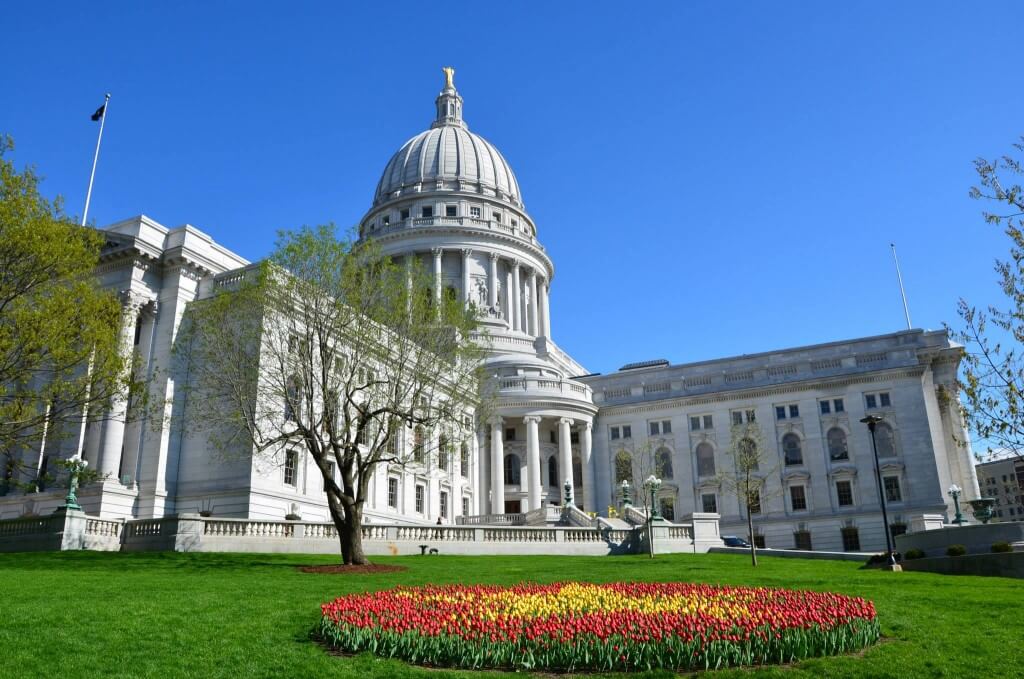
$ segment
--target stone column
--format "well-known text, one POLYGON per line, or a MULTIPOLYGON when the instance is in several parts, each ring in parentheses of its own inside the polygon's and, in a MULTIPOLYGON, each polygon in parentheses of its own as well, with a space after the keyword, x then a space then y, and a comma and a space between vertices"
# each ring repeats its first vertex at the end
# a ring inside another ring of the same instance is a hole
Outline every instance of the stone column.
POLYGON ((524 417, 527 428, 527 466, 528 488, 528 505, 530 510, 540 509, 541 505, 542 486, 541 481, 541 469, 538 426, 541 419, 539 416, 532 415, 524 417))
POLYGON ((491 423, 491 514, 504 514, 504 463, 503 440, 503 420, 498 418, 491 423))
POLYGON ((549 295, 549 284, 545 279, 540 286, 540 290, 542 305, 542 328, 541 333, 544 337, 551 338, 550 318, 549 295))
POLYGON ((464 304, 468 307, 472 299, 470 287, 470 277, 469 266, 473 250, 467 248, 462 250, 462 276, 463 298, 464 304))
MULTIPOLYGON (((111 399, 104 425, 103 438, 100 448, 97 468, 100 474, 117 478, 121 463, 122 450, 125 442, 124 436, 128 402, 126 394, 118 394, 111 399)), ((140 310, 146 300, 136 293, 125 290, 122 294, 122 313, 119 340, 119 350, 121 355, 131 360, 133 353, 135 332, 140 310)))
MULTIPOLYGON (((158 304, 155 300, 144 306, 140 317, 141 329, 138 350, 142 375, 136 379, 143 380, 148 384, 151 380, 153 367, 152 362, 152 348, 155 330, 158 304)), ((145 435, 144 428, 146 422, 138 419, 126 426, 122 468, 124 475, 130 475, 132 485, 137 484, 138 468, 145 435)))
POLYGON ((482 427, 475 432, 472 442, 471 454, 476 464, 476 485, 473 498, 473 507, 476 514, 488 514, 488 503, 489 456, 483 453, 486 433, 482 427))
POLYGON ((493 308, 497 307, 498 297, 498 253, 490 253, 490 260, 488 291, 488 301, 489 307, 493 308))
POLYGON ((513 281, 512 294, 513 299, 512 316, 512 330, 522 330, 523 316, 521 306, 521 298, 520 265, 518 260, 512 260, 513 281))
POLYGON ((513 293, 513 287, 511 267, 510 266, 508 271, 506 271, 505 292, 505 305, 507 325, 510 330, 514 328, 514 314, 513 293))
POLYGON ((580 428, 580 451, 584 496, 584 511, 597 511, 592 455, 592 423, 588 421, 583 423, 580 428))
POLYGON ((542 334, 539 330, 538 321, 538 295, 537 276, 535 271, 531 270, 528 277, 530 294, 529 297, 529 320, 530 324, 529 333, 534 336, 538 336, 542 334))
POLYGON ((438 313, 440 313, 441 302, 442 298, 442 262, 443 248, 432 248, 434 277, 434 299, 438 313))
POLYGON ((564 502, 564 484, 565 480, 569 480, 572 487, 570 493, 571 501, 575 503, 575 491, 573 483, 573 475, 571 445, 571 430, 572 420, 568 418, 561 418, 559 421, 559 432, 558 436, 559 454, 559 470, 563 478, 557 480, 558 491, 560 497, 564 502))

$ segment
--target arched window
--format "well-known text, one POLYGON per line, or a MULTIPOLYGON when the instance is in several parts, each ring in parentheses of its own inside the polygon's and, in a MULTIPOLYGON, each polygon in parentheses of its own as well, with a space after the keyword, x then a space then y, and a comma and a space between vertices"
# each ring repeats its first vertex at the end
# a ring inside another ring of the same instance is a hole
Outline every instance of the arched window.
POLYGON ((655 454, 655 474, 662 479, 673 479, 672 453, 668 448, 662 447, 657 450, 655 454))
POLYGON ((756 442, 749 438, 744 438, 739 441, 737 465, 742 469, 751 470, 758 470, 759 466, 758 451, 756 442))
POLYGON ((469 447, 466 442, 462 442, 460 448, 460 472, 462 477, 468 478, 469 474, 469 468, 470 464, 469 457, 469 447))
POLYGON ((714 476, 716 472, 715 465, 714 452, 712 446, 706 442, 702 442, 696 447, 696 452, 698 472, 698 476, 705 477, 714 476))
POLYGON ((414 431, 414 442, 413 457, 415 462, 423 464, 425 458, 425 449, 426 441, 425 430, 422 425, 418 425, 414 431))
POLYGON ((875 437, 878 455, 880 458, 885 457, 892 457, 896 455, 896 450, 893 429, 887 424, 883 422, 876 425, 875 437))
POLYGON ((632 460, 630 453, 625 450, 620 450, 616 455, 614 460, 615 472, 615 480, 617 485, 622 483, 623 480, 633 481, 632 460))
POLYGON ((835 461, 848 460, 849 458, 847 443, 847 438, 845 433, 840 427, 834 427, 827 432, 827 443, 830 460, 835 461))
POLYGON ((558 462, 556 456, 552 455, 548 460, 548 483, 550 487, 559 488, 559 475, 558 462))
POLYGON ((438 467, 444 471, 450 471, 451 453, 448 437, 443 433, 439 435, 438 452, 438 467))
POLYGON ((669 521, 674 521, 674 497, 662 497, 659 501, 659 508, 661 517, 669 521))
POLYGON ((803 464, 801 444, 799 437, 793 433, 788 433, 782 437, 782 444, 784 455, 785 465, 790 466, 803 464))
POLYGON ((504 483, 512 485, 521 485, 521 463, 518 455, 512 454, 507 454, 504 459, 504 483))

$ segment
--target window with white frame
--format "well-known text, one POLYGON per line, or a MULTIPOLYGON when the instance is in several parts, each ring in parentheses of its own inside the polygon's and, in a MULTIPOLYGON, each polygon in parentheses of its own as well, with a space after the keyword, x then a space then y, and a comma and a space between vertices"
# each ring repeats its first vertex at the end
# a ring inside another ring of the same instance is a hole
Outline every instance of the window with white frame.
POLYGON ((894 457, 897 453, 894 432, 891 426, 884 422, 876 424, 874 436, 879 458, 894 457))
POLYGON ((470 498, 466 497, 462 497, 462 515, 467 517, 470 513, 470 498))
POLYGON ((713 419, 711 414, 705 414, 703 415, 698 415, 690 416, 690 431, 707 430, 713 429, 713 419))
POLYGON ((745 409, 743 410, 737 410, 731 411, 731 419, 733 425, 742 425, 745 421, 747 424, 756 422, 756 414, 754 409, 745 409))
POLYGON ((865 403, 866 409, 887 408, 891 407, 891 400, 889 392, 877 392, 873 393, 864 393, 865 403))
POLYGON ((697 466, 698 476, 705 477, 714 476, 716 472, 714 455, 714 451, 711 445, 705 441, 697 445, 695 453, 697 461, 697 466))
POLYGON ((622 425, 618 426, 614 426, 610 427, 610 440, 631 439, 631 425, 622 425))
POLYGON ((706 513, 717 513, 717 498, 715 493, 703 493, 701 496, 702 511, 706 513))
POLYGON ((791 432, 784 435, 782 439, 782 445, 784 456, 785 465, 788 466, 802 465, 803 463, 801 442, 798 436, 791 432))
POLYGON ((290 450, 286 452, 284 466, 284 484, 295 487, 297 484, 297 469, 298 453, 294 450, 290 450))
POLYGON ((883 479, 883 484, 886 498, 886 502, 897 503, 902 501, 902 496, 899 477, 897 476, 885 476, 883 479))
POLYGON ((425 497, 425 486, 421 484, 417 484, 415 487, 415 511, 420 514, 424 513, 425 497))
POLYGON ((439 514, 440 518, 447 520, 449 518, 448 513, 449 495, 447 491, 440 491, 440 510, 439 514))
POLYGON ((846 434, 844 430, 838 427, 834 427, 829 429, 826 435, 829 457, 830 461, 843 461, 849 459, 846 434))
POLYGON ((457 217, 458 209, 457 205, 445 205, 445 217, 457 217))
POLYGON ((394 477, 388 477, 388 491, 387 503, 390 508, 398 508, 398 479, 394 477))
POLYGON ((470 209, 470 216, 474 218, 479 218, 481 215, 481 208, 477 206, 471 206, 470 209))
POLYGON ((668 434, 672 433, 671 420, 662 420, 660 421, 649 421, 649 434, 653 436, 668 434))
POLYGON ((838 506, 845 507, 854 505, 854 497, 853 493, 852 482, 848 480, 840 480, 835 483, 837 502, 838 506))
POLYGON ((819 401, 819 405, 821 414, 826 415, 833 413, 841 413, 845 411, 844 402, 842 398, 836 398, 834 399, 824 399, 819 401))
POLYGON ((423 206, 421 210, 421 217, 426 218, 433 217, 433 206, 423 206))
POLYGON ((807 503, 805 491, 805 487, 802 485, 794 485, 789 487, 790 493, 790 501, 792 511, 805 511, 807 508, 807 503))
POLYGON ((783 405, 776 405, 775 407, 777 420, 796 419, 800 417, 799 408, 799 404, 787 404, 783 405))
POLYGON ((469 474, 470 461, 469 448, 468 444, 466 442, 462 442, 460 446, 460 473, 463 478, 468 478, 469 474))

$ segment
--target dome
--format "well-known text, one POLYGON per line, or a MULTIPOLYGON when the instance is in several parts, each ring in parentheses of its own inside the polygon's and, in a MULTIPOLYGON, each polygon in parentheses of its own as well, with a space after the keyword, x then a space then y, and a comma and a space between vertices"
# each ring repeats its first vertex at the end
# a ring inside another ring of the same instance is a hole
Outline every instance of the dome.
POLYGON ((408 140, 392 157, 384 169, 374 197, 374 206, 393 199, 434 190, 459 191, 491 196, 520 208, 523 206, 517 181, 508 163, 493 145, 481 137, 469 131, 462 119, 462 99, 455 89, 449 75, 446 85, 436 100, 437 118, 429 129, 408 140))

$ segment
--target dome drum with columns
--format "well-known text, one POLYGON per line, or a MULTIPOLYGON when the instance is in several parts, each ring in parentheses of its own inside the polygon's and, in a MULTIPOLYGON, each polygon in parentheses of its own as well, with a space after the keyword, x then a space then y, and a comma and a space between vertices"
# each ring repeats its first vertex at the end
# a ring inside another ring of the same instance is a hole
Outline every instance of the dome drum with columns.
POLYGON ((545 502, 562 503, 566 479, 574 477, 573 495, 592 506, 595 496, 590 432, 596 411, 589 386, 572 378, 588 372, 552 342, 549 293, 555 267, 537 239, 536 226, 524 207, 517 180, 509 164, 493 145, 469 130, 462 117, 463 100, 453 85, 453 70, 445 68, 446 84, 436 100, 436 117, 430 128, 404 143, 385 166, 371 208, 360 223, 360 236, 375 239, 386 253, 397 261, 413 257, 434 274, 436 296, 449 289, 460 299, 483 310, 481 321, 487 328, 488 356, 485 366, 495 383, 497 420, 479 426, 481 456, 478 466, 480 513, 500 513, 538 510, 545 502))

